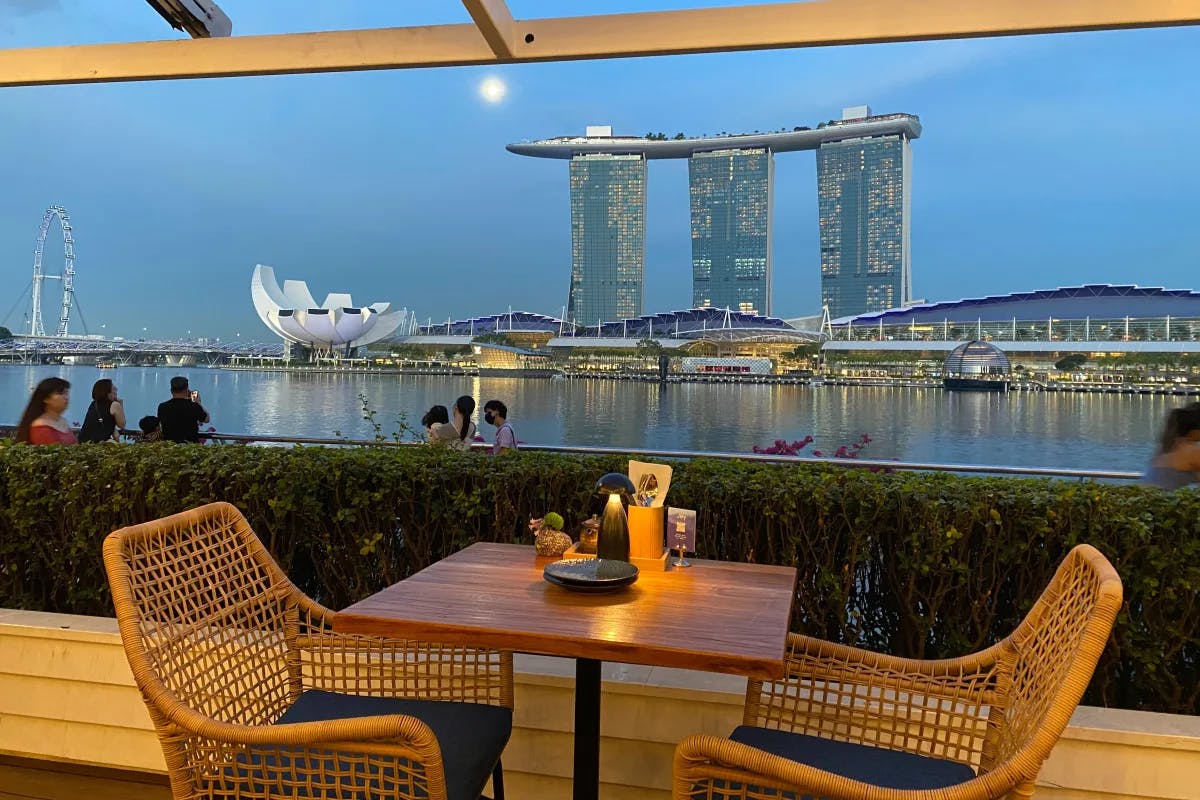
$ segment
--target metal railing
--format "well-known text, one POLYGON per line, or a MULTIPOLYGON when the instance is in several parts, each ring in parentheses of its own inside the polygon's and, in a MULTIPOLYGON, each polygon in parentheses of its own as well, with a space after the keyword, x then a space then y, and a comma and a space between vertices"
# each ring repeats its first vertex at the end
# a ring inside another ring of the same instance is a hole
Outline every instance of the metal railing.
MULTIPOLYGON (((896 471, 921 471, 1030 477, 1053 477, 1085 480, 1134 481, 1142 479, 1142 473, 1128 471, 975 464, 954 464, 854 458, 828 458, 721 451, 701 451, 565 445, 522 444, 520 450, 569 454, 598 455, 627 455, 651 459, 687 460, 704 458, 798 465, 807 464, 824 464, 838 467, 896 471)), ((329 437, 325 438, 202 432, 201 437, 212 442, 249 444, 378 447, 409 447, 424 446, 424 442, 329 437)), ((127 440, 134 441, 141 437, 140 431, 124 429, 119 432, 127 440)), ((11 437, 16 426, 0 425, 0 437, 11 437)), ((471 449, 490 451, 491 445, 475 441, 471 449)))
MULTIPOLYGON (((649 459, 687 460, 704 458, 798 465, 807 464, 823 464, 845 468, 945 472, 951 473, 1129 481, 1139 480, 1143 473, 1127 471, 975 464, 954 464, 887 460, 807 457, 724 451, 701 451, 565 445, 553 445, 521 443, 521 450, 528 451, 591 455, 626 455, 649 459)), ((328 438, 217 433, 202 433, 203 438, 211 441, 247 444, 380 447, 407 447, 424 446, 424 442, 366 439, 328 438)), ((475 450, 490 451, 491 445, 477 441, 471 448, 475 450)), ((134 440, 141 435, 139 431, 123 430, 122 435, 134 440)), ((12 429, 0 426, 0 435, 12 429)))

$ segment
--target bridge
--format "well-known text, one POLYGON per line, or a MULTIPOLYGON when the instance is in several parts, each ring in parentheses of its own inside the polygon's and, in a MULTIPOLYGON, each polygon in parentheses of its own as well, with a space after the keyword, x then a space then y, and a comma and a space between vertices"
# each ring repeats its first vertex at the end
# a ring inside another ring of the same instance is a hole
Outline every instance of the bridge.
POLYGON ((110 363, 114 365, 166 364, 183 366, 195 364, 213 365, 235 360, 261 361, 266 362, 282 360, 284 353, 281 343, 224 342, 202 339, 181 340, 127 339, 93 336, 39 336, 17 334, 10 339, 0 340, 0 362, 32 364, 47 363, 110 363))

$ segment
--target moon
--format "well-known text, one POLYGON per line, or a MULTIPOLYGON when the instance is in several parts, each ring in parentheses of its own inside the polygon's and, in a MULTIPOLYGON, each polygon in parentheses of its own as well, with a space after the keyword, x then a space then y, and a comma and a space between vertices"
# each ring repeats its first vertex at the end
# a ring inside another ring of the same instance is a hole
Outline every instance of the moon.
POLYGON ((488 76, 479 84, 479 94, 485 101, 491 104, 498 104, 503 100, 507 93, 507 86, 501 79, 495 76, 488 76))

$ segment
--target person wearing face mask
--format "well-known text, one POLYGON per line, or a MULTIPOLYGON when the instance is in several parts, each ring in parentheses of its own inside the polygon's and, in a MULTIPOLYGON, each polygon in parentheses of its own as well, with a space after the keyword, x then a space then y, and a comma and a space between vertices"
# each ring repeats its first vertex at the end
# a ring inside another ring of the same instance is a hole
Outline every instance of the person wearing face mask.
POLYGON ((496 434, 493 449, 493 454, 498 454, 506 450, 517 451, 518 445, 513 428, 507 421, 507 406, 499 400, 491 400, 484 404, 484 421, 496 427, 496 434))

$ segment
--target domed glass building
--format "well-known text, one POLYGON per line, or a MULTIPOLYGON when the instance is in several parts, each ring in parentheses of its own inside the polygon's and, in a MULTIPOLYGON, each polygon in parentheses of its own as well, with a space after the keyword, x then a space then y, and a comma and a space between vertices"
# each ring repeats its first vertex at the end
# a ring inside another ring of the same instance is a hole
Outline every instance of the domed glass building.
POLYGON ((1007 355, 997 347, 987 342, 976 340, 959 345, 950 352, 943 364, 944 386, 948 389, 995 391, 1005 391, 1009 388, 1008 377, 1011 371, 1011 366, 1007 355))

